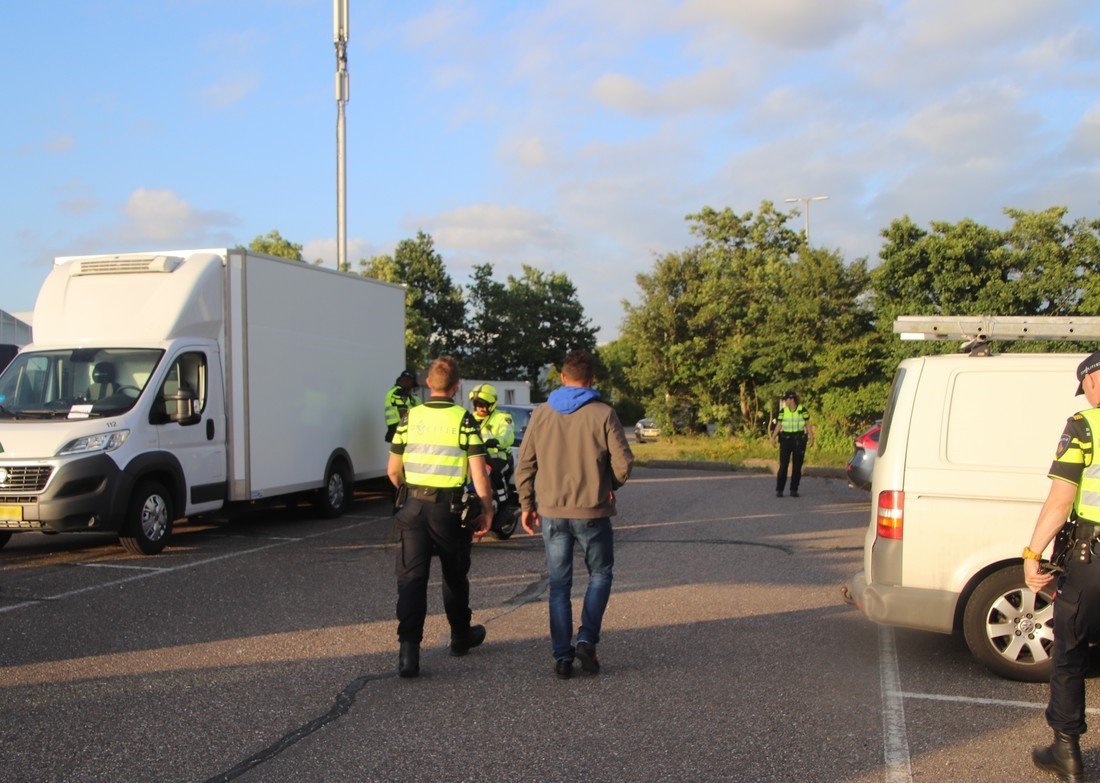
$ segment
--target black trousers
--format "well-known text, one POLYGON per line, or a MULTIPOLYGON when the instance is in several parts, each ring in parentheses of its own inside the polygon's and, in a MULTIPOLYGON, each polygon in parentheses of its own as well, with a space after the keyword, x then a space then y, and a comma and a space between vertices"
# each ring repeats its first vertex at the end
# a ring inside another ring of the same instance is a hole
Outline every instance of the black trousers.
POLYGON ((1086 732, 1085 709, 1085 679, 1089 666, 1089 643, 1100 641, 1100 555, 1094 555, 1091 563, 1085 564, 1072 560, 1072 552, 1070 562, 1055 598, 1054 609, 1054 642, 1052 650, 1052 674, 1050 682, 1050 699, 1046 712, 1046 719, 1051 728, 1069 734, 1078 735, 1086 732))
POLYGON ((442 597, 452 635, 461 636, 470 629, 469 586, 468 576, 472 543, 472 531, 461 527, 459 517, 450 510, 449 503, 426 503, 410 497, 394 518, 399 538, 399 545, 396 557, 398 639, 403 642, 421 642, 427 609, 427 590, 432 556, 438 556, 442 570, 442 597))
POLYGON ((790 484, 792 492, 797 491, 799 487, 803 462, 806 449, 807 437, 805 433, 780 433, 779 438, 780 451, 776 485, 777 492, 782 492, 786 486, 788 468, 789 464, 791 468, 790 484))

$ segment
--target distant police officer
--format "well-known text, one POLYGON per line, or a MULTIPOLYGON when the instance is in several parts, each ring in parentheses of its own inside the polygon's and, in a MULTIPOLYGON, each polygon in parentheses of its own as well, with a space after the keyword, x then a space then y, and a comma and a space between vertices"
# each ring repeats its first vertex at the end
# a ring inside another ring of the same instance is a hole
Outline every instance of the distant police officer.
POLYGON ((784 396, 778 417, 770 438, 773 447, 778 437, 780 451, 776 485, 776 496, 782 498, 787 479, 788 466, 792 461, 790 482, 791 496, 798 497, 803 460, 807 446, 813 446, 814 431, 806 409, 800 403, 798 396, 792 391, 787 391, 784 396))
POLYGON ((507 499, 507 484, 513 465, 510 448, 514 442, 514 424, 510 414, 497 409, 498 393, 495 387, 490 384, 479 384, 469 394, 475 418, 479 425, 481 437, 485 445, 488 460, 493 469, 492 473, 493 491, 502 503, 507 499))
POLYGON ((1055 577, 1040 570, 1040 556, 1069 518, 1076 521, 1076 532, 1066 560, 1066 571, 1060 579, 1054 601, 1054 637, 1049 703, 1044 715, 1055 736, 1051 745, 1032 752, 1033 764, 1067 782, 1084 780, 1079 738, 1086 730, 1084 681, 1089 664, 1089 645, 1100 640, 1100 548, 1096 544, 1100 521, 1100 408, 1100 350, 1087 357, 1077 368, 1078 394, 1084 394, 1090 407, 1068 419, 1048 475, 1052 480, 1048 496, 1039 514, 1029 545, 1023 549, 1025 582, 1035 593, 1048 587, 1055 577))
POLYGON ((419 388, 415 374, 408 370, 403 370, 395 381, 395 385, 387 392, 385 402, 385 414, 387 429, 385 437, 385 442, 392 442, 394 434, 405 410, 419 404, 419 400, 412 394, 412 390, 419 388))
POLYGON ((398 639, 400 643, 399 674, 403 677, 416 677, 419 672, 419 654, 427 608, 427 587, 433 553, 441 562, 443 603, 451 631, 450 654, 460 656, 482 643, 486 634, 484 625, 471 626, 468 577, 472 535, 484 535, 492 522, 491 492, 485 466, 485 450, 472 414, 452 401, 459 384, 458 366, 449 356, 433 361, 426 380, 432 394, 425 404, 409 408, 397 428, 391 446, 387 474, 404 502, 394 516, 400 543, 396 558, 398 639), (472 479, 482 510, 474 529, 461 527, 461 499, 468 475, 472 479))

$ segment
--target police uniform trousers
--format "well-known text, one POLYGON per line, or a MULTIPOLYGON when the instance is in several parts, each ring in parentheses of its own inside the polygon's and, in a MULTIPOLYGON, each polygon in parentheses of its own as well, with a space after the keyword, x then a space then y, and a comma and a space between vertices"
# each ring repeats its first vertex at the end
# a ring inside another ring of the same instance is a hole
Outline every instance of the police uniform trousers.
POLYGON ((472 531, 461 526, 458 514, 451 512, 450 502, 427 502, 413 498, 411 493, 406 503, 394 516, 399 545, 396 557, 398 639, 402 642, 421 643, 427 608, 427 590, 432 555, 438 556, 442 570, 442 597, 452 636, 462 636, 469 631, 471 617, 468 574, 471 561, 472 531))
POLYGON ((787 479, 788 465, 791 469, 790 485, 792 492, 796 492, 799 487, 803 462, 807 444, 807 436, 805 432, 786 433, 780 432, 779 437, 780 454, 777 474, 776 491, 783 492, 787 479))
POLYGON ((1047 722, 1053 730, 1079 736, 1086 731, 1085 710, 1085 678, 1089 665, 1090 642, 1100 642, 1100 555, 1094 555, 1090 563, 1082 563, 1072 558, 1072 551, 1067 569, 1055 598, 1054 607, 1054 641, 1052 655, 1052 674, 1050 684, 1050 699, 1046 712, 1047 722))

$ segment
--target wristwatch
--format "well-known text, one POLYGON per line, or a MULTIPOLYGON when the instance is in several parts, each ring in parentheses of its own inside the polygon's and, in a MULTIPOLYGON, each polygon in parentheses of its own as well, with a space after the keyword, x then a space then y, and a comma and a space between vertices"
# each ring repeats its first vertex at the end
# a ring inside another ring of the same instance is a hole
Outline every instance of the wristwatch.
POLYGON ((1042 560, 1041 559, 1041 554, 1031 550, 1029 546, 1025 546, 1022 553, 1022 557, 1025 559, 1030 559, 1038 561, 1042 560))

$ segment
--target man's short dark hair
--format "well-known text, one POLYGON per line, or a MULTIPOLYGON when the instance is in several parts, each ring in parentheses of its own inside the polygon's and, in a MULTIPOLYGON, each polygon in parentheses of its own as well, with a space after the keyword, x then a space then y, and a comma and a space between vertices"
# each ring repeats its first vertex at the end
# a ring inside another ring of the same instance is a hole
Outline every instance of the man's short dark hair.
POLYGON ((586 383, 592 381, 595 376, 595 363, 592 354, 584 350, 575 350, 568 353, 564 359, 561 372, 572 381, 586 383))

